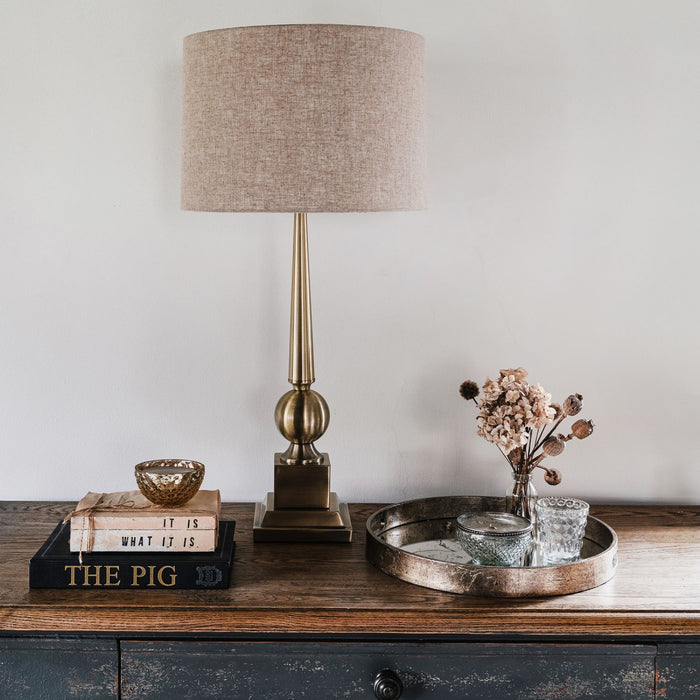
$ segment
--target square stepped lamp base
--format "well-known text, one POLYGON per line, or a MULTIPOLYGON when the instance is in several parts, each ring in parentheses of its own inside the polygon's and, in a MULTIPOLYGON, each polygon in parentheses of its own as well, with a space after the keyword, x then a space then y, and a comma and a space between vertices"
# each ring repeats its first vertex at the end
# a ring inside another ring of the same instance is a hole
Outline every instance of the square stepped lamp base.
POLYGON ((254 542, 352 542, 352 527, 347 503, 339 503, 336 493, 330 492, 330 508, 324 509, 274 508, 274 493, 270 492, 267 496, 266 503, 256 503, 253 531, 254 542))

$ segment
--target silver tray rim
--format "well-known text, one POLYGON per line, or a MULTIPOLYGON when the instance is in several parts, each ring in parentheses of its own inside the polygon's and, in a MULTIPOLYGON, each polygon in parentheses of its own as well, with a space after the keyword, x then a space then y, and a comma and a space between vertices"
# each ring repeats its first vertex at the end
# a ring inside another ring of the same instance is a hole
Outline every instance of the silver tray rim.
POLYGON ((403 550, 378 539, 382 534, 395 527, 432 520, 449 520, 471 510, 504 510, 504 499, 480 496, 438 496, 411 500, 384 506, 368 517, 366 525, 366 559, 385 573, 413 584, 432 589, 453 593, 492 597, 543 597, 569 594, 591 589, 609 581, 616 574, 618 539, 614 530, 604 522, 592 516, 588 517, 586 537, 602 548, 601 552, 590 557, 566 564, 526 567, 500 567, 441 561, 403 550))

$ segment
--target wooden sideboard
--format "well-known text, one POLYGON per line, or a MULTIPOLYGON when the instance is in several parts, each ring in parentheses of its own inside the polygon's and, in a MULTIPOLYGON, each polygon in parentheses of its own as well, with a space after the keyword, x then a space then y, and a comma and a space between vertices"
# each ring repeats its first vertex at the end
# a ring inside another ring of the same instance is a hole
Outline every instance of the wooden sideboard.
POLYGON ((613 527, 619 536, 619 564, 615 578, 596 589, 561 597, 508 600, 455 595, 418 587, 385 575, 365 561, 365 521, 378 506, 363 504, 350 506, 355 532, 353 544, 253 544, 252 536, 253 504, 224 504, 223 517, 237 520, 235 560, 231 587, 226 590, 29 590, 28 561, 73 503, 41 502, 6 502, 0 505, 0 698, 286 698, 396 698, 416 698, 542 699, 547 698, 700 699, 700 507, 596 506, 590 512, 613 527))

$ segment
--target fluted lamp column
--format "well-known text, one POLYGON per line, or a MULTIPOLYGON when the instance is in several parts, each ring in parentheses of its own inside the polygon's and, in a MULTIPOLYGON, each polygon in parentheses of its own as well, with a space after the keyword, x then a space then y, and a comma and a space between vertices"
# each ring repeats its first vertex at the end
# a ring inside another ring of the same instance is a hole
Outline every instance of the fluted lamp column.
POLYGON ((351 541, 352 529, 347 508, 330 489, 330 458, 314 446, 328 428, 329 408, 322 396, 310 387, 315 382, 308 249, 307 213, 406 210, 424 208, 425 151, 424 130, 424 43, 421 36, 404 30, 346 25, 275 25, 212 30, 184 38, 182 203, 183 209, 226 212, 293 212, 294 234, 289 360, 289 381, 293 387, 276 403, 275 421, 289 447, 274 455, 274 489, 256 509, 254 528, 255 541, 351 541))

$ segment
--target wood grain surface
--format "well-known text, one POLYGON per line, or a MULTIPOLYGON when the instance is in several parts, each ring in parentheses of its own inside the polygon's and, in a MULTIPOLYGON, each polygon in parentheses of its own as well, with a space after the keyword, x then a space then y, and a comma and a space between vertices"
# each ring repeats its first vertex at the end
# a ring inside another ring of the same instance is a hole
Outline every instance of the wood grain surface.
POLYGON ((355 531, 353 544, 253 544, 252 535, 253 504, 223 504, 222 518, 236 520, 236 552, 231 587, 226 590, 29 590, 28 583, 29 560, 59 522, 76 504, 45 502, 5 502, 0 505, 0 631, 55 631, 124 633, 281 634, 479 635, 586 636, 646 637, 670 635, 689 639, 700 634, 700 506, 593 506, 590 512, 613 527, 619 536, 619 564, 615 578, 598 588, 566 596, 522 600, 482 598, 434 591, 391 578, 365 561, 365 521, 379 505, 363 504, 350 506, 355 531))

